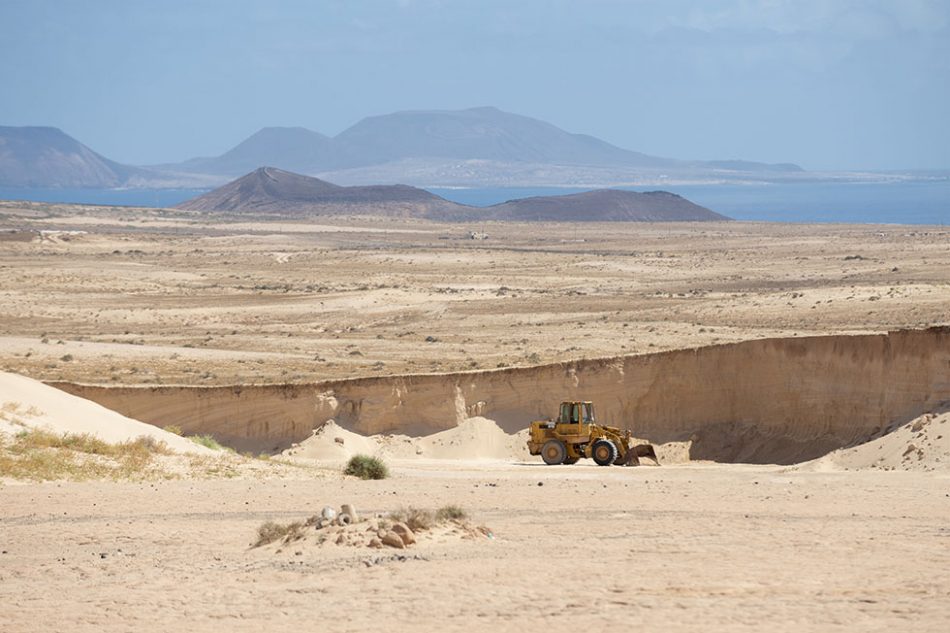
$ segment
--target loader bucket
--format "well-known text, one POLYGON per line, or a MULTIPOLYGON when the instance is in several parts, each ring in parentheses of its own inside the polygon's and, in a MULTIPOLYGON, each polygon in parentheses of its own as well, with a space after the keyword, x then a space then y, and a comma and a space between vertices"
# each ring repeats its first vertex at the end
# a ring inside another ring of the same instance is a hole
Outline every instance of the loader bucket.
POLYGON ((640 465, 640 457, 647 457, 653 460, 658 467, 660 465, 654 447, 650 444, 640 444, 630 448, 628 451, 625 465, 630 466, 635 466, 640 465))

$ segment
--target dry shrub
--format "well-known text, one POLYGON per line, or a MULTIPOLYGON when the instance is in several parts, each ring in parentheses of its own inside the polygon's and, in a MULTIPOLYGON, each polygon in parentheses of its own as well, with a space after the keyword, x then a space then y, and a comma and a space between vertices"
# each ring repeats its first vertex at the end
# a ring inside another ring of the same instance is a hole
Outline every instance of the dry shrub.
POLYGON ((259 547, 280 540, 286 543, 292 542, 303 538, 305 525, 300 522, 295 522, 287 524, 280 524, 272 521, 268 521, 258 527, 257 540, 252 547, 259 547))
POLYGON ((412 531, 422 531, 430 529, 435 525, 436 521, 433 511, 410 507, 408 508, 403 508, 390 514, 389 517, 392 521, 405 523, 412 531))
POLYGON ((467 514, 459 505, 450 504, 442 507, 436 511, 435 517, 437 522, 445 522, 451 520, 463 520, 469 517, 467 514))

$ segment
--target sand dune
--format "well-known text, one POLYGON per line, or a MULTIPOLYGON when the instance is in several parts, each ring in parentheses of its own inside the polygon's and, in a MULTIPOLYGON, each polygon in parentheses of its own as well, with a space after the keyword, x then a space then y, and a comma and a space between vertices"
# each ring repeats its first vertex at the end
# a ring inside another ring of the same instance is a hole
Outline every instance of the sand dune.
POLYGON ((530 458, 526 446, 526 432, 508 434, 492 420, 480 416, 463 420, 458 426, 431 435, 419 437, 385 434, 366 436, 346 430, 331 420, 313 432, 312 436, 283 452, 285 456, 326 461, 343 461, 356 454, 361 454, 402 459, 419 458, 465 460, 521 460, 530 458))
POLYGON ((171 450, 182 453, 210 454, 214 452, 185 438, 163 430, 155 426, 129 418, 88 400, 71 395, 32 379, 12 373, 0 372, 0 433, 12 434, 27 428, 40 428, 59 434, 88 434, 110 443, 126 442, 145 436, 165 443, 171 450))
POLYGON ((901 425, 893 425, 884 430, 884 435, 876 434, 865 441, 852 446, 836 450, 816 460, 803 464, 800 468, 804 470, 856 470, 871 469, 888 470, 943 471, 950 470, 950 409, 934 413, 927 413, 901 425))

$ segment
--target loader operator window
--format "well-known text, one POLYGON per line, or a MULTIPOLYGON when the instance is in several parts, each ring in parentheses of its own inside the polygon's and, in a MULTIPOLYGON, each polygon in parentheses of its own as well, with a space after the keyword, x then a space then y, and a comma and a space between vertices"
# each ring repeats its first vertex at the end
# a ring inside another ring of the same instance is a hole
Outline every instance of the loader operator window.
POLYGON ((594 414, 592 404, 588 403, 562 403, 560 413, 559 422, 563 424, 579 424, 577 423, 589 424, 594 422, 594 414))
POLYGON ((589 424, 594 422, 594 418, 593 403, 586 403, 582 405, 583 407, 583 411, 584 415, 583 420, 585 424, 589 424))
POLYGON ((561 424, 577 424, 577 413, 574 411, 575 407, 570 402, 566 402, 561 405, 561 424))

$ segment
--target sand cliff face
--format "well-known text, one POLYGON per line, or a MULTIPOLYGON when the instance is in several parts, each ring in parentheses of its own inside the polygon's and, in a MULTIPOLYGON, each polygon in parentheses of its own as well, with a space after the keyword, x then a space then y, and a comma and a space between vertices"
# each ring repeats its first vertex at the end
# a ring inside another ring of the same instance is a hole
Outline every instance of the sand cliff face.
POLYGON ((633 429, 635 435, 653 442, 689 441, 690 458, 730 462, 793 463, 818 457, 835 449, 856 443, 921 414, 950 407, 950 327, 875 335, 835 336, 762 340, 670 352, 495 371, 456 374, 385 377, 309 384, 212 388, 166 387, 116 388, 59 383, 55 386, 130 416, 160 426, 176 424, 189 433, 209 433, 239 450, 269 451, 282 449, 309 436, 313 430, 332 418, 343 427, 365 435, 392 432, 419 435, 445 430, 474 415, 493 419, 510 434, 522 429, 533 419, 551 416, 561 399, 595 400, 600 421, 633 429))

